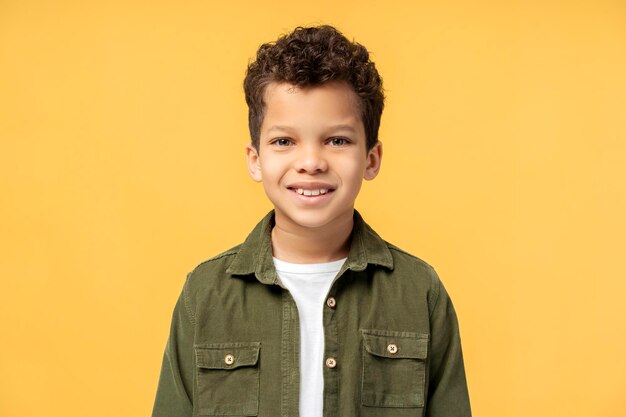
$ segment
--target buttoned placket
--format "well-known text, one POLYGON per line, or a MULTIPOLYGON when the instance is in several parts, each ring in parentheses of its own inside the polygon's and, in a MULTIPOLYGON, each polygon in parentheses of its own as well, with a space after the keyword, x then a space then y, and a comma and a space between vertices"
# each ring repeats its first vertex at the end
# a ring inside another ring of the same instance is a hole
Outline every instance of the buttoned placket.
MULTIPOLYGON (((281 412, 282 417, 287 417, 299 415, 300 366, 300 331, 299 314, 296 303, 291 294, 281 282, 276 273, 276 284, 282 288, 283 310, 282 352, 281 358, 283 390, 281 412)), ((335 417, 339 408, 339 373, 340 361, 338 357, 339 347, 339 337, 336 316, 337 301, 336 297, 337 283, 345 274, 351 273, 346 261, 335 278, 326 297, 323 312, 324 342, 324 355, 323 374, 324 380, 323 417, 335 417)))
MULTIPOLYGON (((300 331, 299 314, 295 300, 289 291, 280 280, 274 269, 270 274, 274 277, 274 284, 280 286, 282 290, 283 310, 283 327, 281 344, 282 348, 281 358, 282 374, 282 397, 281 416, 288 417, 299 415, 300 367, 300 331)), ((348 261, 346 261, 333 281, 325 300, 323 312, 324 342, 324 368, 323 375, 324 379, 323 416, 328 417, 336 416, 339 409, 339 370, 337 369, 340 365, 338 357, 339 345, 339 339, 336 315, 337 300, 336 299, 337 283, 345 274, 352 273, 348 268, 348 261)))
POLYGON ((326 297, 323 313, 324 341, 324 354, 325 361, 323 374, 324 378, 323 417, 330 417, 337 416, 339 408, 339 402, 340 370, 342 358, 339 355, 339 336, 337 318, 337 309, 340 303, 337 297, 338 282, 342 279, 345 279, 345 275, 353 273, 350 267, 349 259, 345 261, 334 280, 326 297))
POLYGON ((339 273, 327 295, 323 311, 324 345, 324 358, 323 371, 324 383, 323 406, 323 417, 334 416, 339 408, 338 404, 339 374, 339 368, 341 365, 341 359, 338 354, 339 350, 338 329, 336 317, 337 299, 336 301, 337 281, 340 277, 339 273), (327 301, 332 299, 332 303, 327 301))

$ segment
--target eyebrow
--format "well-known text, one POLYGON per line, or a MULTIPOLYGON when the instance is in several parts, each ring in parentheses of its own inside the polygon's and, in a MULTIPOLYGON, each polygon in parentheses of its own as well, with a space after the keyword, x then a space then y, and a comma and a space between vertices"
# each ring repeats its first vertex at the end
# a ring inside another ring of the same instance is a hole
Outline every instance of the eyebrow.
MULTIPOLYGON (((337 131, 346 130, 356 134, 356 129, 350 125, 344 124, 337 124, 339 125, 330 126, 327 130, 333 131, 337 131)), ((268 129, 268 133, 276 131, 282 132, 286 132, 296 130, 290 126, 280 125, 275 125, 268 129)))

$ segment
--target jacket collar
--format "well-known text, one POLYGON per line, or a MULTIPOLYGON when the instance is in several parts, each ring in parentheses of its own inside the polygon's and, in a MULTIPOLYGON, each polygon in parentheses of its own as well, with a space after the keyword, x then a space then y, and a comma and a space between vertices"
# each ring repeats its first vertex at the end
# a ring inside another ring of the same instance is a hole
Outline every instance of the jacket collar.
MULTIPOLYGON (((233 261, 226 272, 234 276, 254 274, 261 283, 268 284, 279 284, 272 257, 271 236, 271 231, 274 225, 274 210, 272 210, 258 223, 240 247, 233 261)), ((379 265, 393 270, 393 259, 386 242, 365 222, 357 210, 354 210, 354 223, 350 248, 347 260, 340 271, 339 276, 347 269, 358 271, 365 270, 368 264, 379 265)))

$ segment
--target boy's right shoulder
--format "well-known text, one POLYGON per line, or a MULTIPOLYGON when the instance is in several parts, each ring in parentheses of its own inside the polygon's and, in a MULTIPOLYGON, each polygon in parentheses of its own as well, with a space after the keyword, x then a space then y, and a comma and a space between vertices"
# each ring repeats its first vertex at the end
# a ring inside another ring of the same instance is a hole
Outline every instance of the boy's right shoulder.
POLYGON ((241 243, 229 249, 210 258, 204 261, 199 264, 194 269, 194 271, 198 269, 208 265, 216 262, 223 258, 228 258, 233 256, 237 254, 243 243, 241 243))
POLYGON ((213 281, 218 279, 222 279, 227 275, 226 271, 239 251, 243 243, 237 245, 202 262, 197 265, 187 276, 185 286, 189 290, 197 290, 198 287, 205 288, 213 281))
POLYGON ((268 236, 274 213, 271 209, 257 224, 244 240, 235 246, 212 257, 200 263, 188 274, 184 287, 187 294, 195 293, 202 294, 215 290, 222 291, 233 286, 241 285, 245 280, 239 279, 229 279, 236 276, 240 278, 255 271, 255 264, 258 260, 258 246, 268 245, 261 237, 268 236), (230 269, 231 265, 238 268, 230 269))

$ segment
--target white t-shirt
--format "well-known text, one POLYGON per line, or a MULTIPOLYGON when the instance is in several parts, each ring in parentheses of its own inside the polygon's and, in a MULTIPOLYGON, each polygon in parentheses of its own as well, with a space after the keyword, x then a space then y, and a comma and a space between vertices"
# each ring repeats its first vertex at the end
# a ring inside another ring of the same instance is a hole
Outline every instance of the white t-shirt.
POLYGON ((294 299, 299 313, 300 327, 300 400, 299 405, 300 417, 321 417, 323 410, 323 385, 324 347, 323 312, 325 300, 334 278, 347 258, 327 263, 309 264, 296 264, 284 262, 273 258, 278 275, 281 281, 290 292, 294 299))

